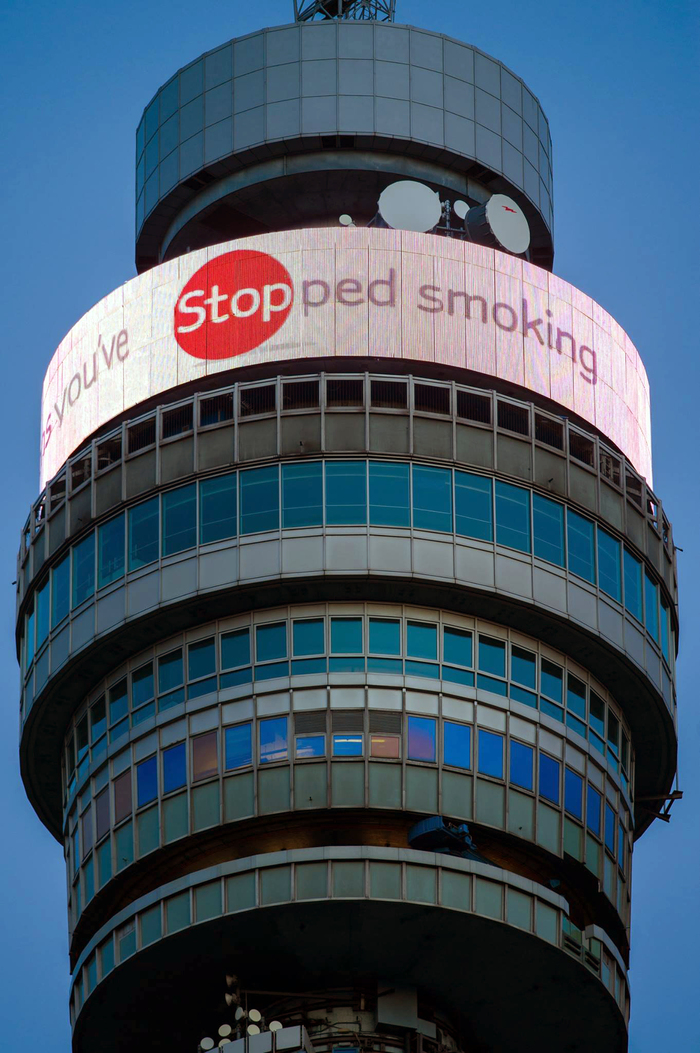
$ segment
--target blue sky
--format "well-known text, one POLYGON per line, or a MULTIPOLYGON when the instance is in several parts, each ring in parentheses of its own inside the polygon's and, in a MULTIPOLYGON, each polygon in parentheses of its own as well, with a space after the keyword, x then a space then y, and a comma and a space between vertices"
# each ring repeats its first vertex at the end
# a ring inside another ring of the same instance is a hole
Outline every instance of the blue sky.
MULTIPOLYGON (((700 476, 696 463, 700 362, 697 334, 697 196, 700 27, 697 4, 675 0, 589 0, 575 4, 502 0, 499 5, 398 0, 398 21, 448 33, 496 56, 522 77, 539 98, 549 119, 554 147, 555 271, 599 301, 627 330, 642 355, 651 381, 656 488, 674 525, 681 585, 681 658, 679 667, 680 781, 685 794, 669 825, 657 822, 637 847, 634 858, 631 1053, 667 1053, 700 1048, 696 966, 700 936, 699 716, 691 677, 692 657, 700 629, 700 568, 696 530, 700 515, 700 476)), ((0 944, 0 1011, 5 1049, 40 1038, 43 1053, 67 1053, 69 1046, 65 877, 61 850, 41 825, 24 798, 17 761, 17 673, 13 645, 15 558, 23 519, 38 491, 39 403, 43 371, 62 336, 95 301, 133 275, 134 132, 144 105, 177 68, 230 37, 291 20, 292 0, 253 5, 233 0, 203 0, 195 6, 163 0, 124 0, 119 5, 4 1, 0 8, 0 207, 3 389, 1 423, 7 456, 0 544, 5 600, 0 607, 1 793, 5 802, 0 897, 5 909, 0 944)))

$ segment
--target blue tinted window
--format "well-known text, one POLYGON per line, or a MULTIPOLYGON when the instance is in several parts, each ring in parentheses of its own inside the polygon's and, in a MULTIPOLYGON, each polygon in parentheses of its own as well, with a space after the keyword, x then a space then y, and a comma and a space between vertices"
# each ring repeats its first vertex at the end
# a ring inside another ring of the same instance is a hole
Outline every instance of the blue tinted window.
POLYGON ((147 760, 137 765, 137 804, 139 807, 150 802, 156 798, 158 794, 157 777, 157 757, 153 756, 147 760))
POLYGON ((418 529, 452 532, 452 472, 448 469, 419 466, 413 466, 413 528, 418 529))
POLYGON ((501 677, 505 677, 505 646, 504 642, 488 637, 479 635, 479 670, 501 677))
POLYGON ((562 669, 545 659, 542 659, 541 666, 541 692, 551 699, 561 704, 562 702, 562 669))
POLYGON ((158 559, 159 553, 159 499, 156 497, 140 504, 129 510, 128 517, 129 552, 128 567, 130 571, 137 569, 158 559))
POLYGON ((466 725, 445 721, 443 727, 444 747, 444 754, 443 759, 445 764, 466 769, 471 769, 471 728, 466 725))
POLYGON ((301 736, 296 736, 296 754, 297 758, 306 758, 321 757, 325 756, 325 736, 321 734, 301 736))
POLYGON ((432 762, 436 761, 436 723, 435 719, 413 716, 408 716, 408 759, 432 762))
POLYGON ((492 480, 468 473, 455 471, 455 529, 457 534, 486 541, 493 541, 492 513, 492 480))
POLYGON ((205 544, 236 536, 237 530, 237 475, 234 473, 201 481, 199 485, 200 511, 200 543, 205 544))
POLYGON ((72 608, 76 607, 93 594, 95 589, 95 536, 94 532, 73 548, 72 553, 73 564, 72 587, 72 608))
POLYGON ((640 562, 629 552, 625 548, 624 553, 624 570, 625 604, 626 609, 642 622, 642 567, 640 562))
POLYGON ((358 756, 362 756, 363 750, 363 736, 360 734, 333 734, 333 755, 339 757, 358 756))
POLYGON ((186 745, 184 742, 163 751, 163 793, 165 794, 182 787, 186 785, 186 745))
POLYGON ((621 598, 621 546, 619 542, 605 531, 598 527, 597 534, 598 562, 598 576, 600 589, 619 602, 621 598))
POLYGON ((574 713, 584 721, 586 717, 586 688, 584 683, 569 673, 567 679, 567 709, 574 713))
POLYGON ((110 724, 114 724, 128 713, 128 702, 127 681, 124 679, 120 681, 109 690, 109 702, 110 724))
POLYGON ((373 654, 399 655, 401 651, 400 628, 400 621, 387 619, 369 618, 369 651, 373 654))
POLYGON ((183 683, 183 666, 182 651, 179 649, 158 658, 158 665, 159 693, 167 692, 179 686, 183 683))
POLYGON ((356 461, 343 461, 339 462, 327 462, 325 467, 326 475, 326 525, 363 525, 367 523, 366 462, 356 461))
POLYGON ((229 770, 252 764, 252 723, 246 723, 225 728, 225 768, 229 770))
POLYGON ((645 574, 644 588, 645 590, 645 622, 647 630, 655 641, 659 642, 658 590, 656 585, 646 572, 645 574))
POLYGON ((545 754, 541 753, 539 757, 539 792, 541 796, 557 804, 559 803, 560 795, 559 781, 560 767, 560 763, 552 758, 545 754))
POLYGON ((503 778, 503 736, 483 729, 478 729, 478 748, 479 752, 478 763, 478 772, 488 775, 498 778, 503 778))
POLYGON ((260 720, 259 725, 260 757, 261 763, 283 760, 287 759, 287 717, 278 717, 260 720))
POLYGON ((122 577, 124 573, 125 561, 125 518, 123 514, 110 520, 99 528, 98 537, 98 587, 102 587, 122 577))
POLYGON ((510 484, 496 481, 496 540, 498 544, 529 553, 531 549, 530 536, 530 495, 528 491, 510 484))
POLYGON ((568 565, 571 572, 592 583, 595 583, 594 529, 593 522, 568 509, 567 514, 567 531, 568 565))
POLYGON ((606 800, 605 807, 605 844, 609 851, 614 855, 615 851, 616 817, 614 810, 606 800))
POLYGON ((511 679, 517 683, 525 686, 529 688, 536 689, 536 655, 532 652, 513 645, 511 649, 511 679))
POLYGON ((601 832, 601 795, 589 784, 587 787, 587 826, 595 835, 600 836, 601 832))
POLYGON ((324 623, 323 618, 293 621, 293 655, 298 656, 323 654, 325 650, 325 644, 324 623))
POLYGON ((624 869, 624 859, 625 837, 625 829, 621 821, 618 825, 618 853, 617 857, 619 866, 624 869))
POLYGON ((331 652, 343 654, 359 654, 363 652, 362 623, 361 618, 331 618, 331 652))
POLYGON ((221 656, 222 670, 250 664, 250 645, 249 630, 245 628, 221 635, 221 656))
POLYGON ((323 486, 321 462, 282 465, 282 528, 291 528, 313 526, 321 526, 323 522, 323 486))
POLYGON ((69 613, 70 601, 70 553, 52 570, 52 605, 51 622, 53 628, 69 613))
POLYGON ((450 627, 445 627, 443 635, 443 661, 452 664, 473 667, 472 640, 472 633, 450 627))
POLYGON ((165 556, 189 549, 196 545, 196 484, 191 484, 172 491, 167 492, 162 495, 162 513, 163 555, 165 556))
POLYGON ((286 622, 281 622, 270 625, 256 626, 256 660, 260 662, 281 659, 287 657, 286 622))
POLYGON ((50 579, 47 578, 44 584, 37 592, 36 605, 36 631, 37 649, 40 648, 47 637, 49 632, 49 608, 50 586, 50 579))
POLYGON ((437 626, 418 622, 408 622, 406 630, 407 636, 407 655, 413 658, 432 660, 437 660, 437 626))
POLYGON ((669 610, 662 597, 660 607, 660 629, 662 653, 667 662, 669 661, 669 646, 670 624, 669 610))
POLYGON ((532 791, 534 787, 533 776, 533 759, 534 753, 533 748, 516 741, 511 741, 510 748, 510 783, 532 791))
POLYGON ((277 465, 240 472, 240 534, 246 534, 279 529, 279 482, 277 465))
POLYGON ((29 668, 33 660, 34 655, 35 633, 35 613, 33 609, 28 613, 26 621, 25 644, 25 669, 29 668))
POLYGON ((562 505, 539 494, 533 494, 533 521, 534 555, 559 566, 564 566, 564 509, 562 505))
POLYGON ((369 462, 370 521, 371 525, 408 527, 410 522, 409 466, 405 464, 374 462, 369 462))
POLYGON ((564 785, 565 799, 565 810, 579 820, 583 820, 583 778, 568 768, 565 768, 565 781, 564 785))
POLYGON ((153 666, 150 662, 132 673, 132 708, 136 708, 154 698, 154 685, 153 666))
POLYGON ((214 637, 189 645, 188 650, 188 679, 191 680, 210 675, 216 672, 216 665, 215 642, 214 637))

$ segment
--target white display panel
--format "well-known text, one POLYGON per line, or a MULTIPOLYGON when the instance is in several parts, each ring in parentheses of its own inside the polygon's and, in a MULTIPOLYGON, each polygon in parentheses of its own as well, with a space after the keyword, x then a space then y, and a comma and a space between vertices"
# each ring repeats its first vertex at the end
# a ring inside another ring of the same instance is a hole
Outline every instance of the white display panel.
POLYGON ((207 376, 259 363, 328 357, 401 358, 465 368, 492 377, 499 377, 551 399, 597 428, 624 452, 636 469, 651 482, 649 380, 636 350, 622 328, 598 304, 560 278, 515 257, 465 242, 432 235, 385 229, 337 227, 258 235, 191 253, 154 268, 113 291, 86 314, 66 336, 51 360, 42 389, 41 486, 50 480, 85 439, 116 416, 170 388, 207 376))

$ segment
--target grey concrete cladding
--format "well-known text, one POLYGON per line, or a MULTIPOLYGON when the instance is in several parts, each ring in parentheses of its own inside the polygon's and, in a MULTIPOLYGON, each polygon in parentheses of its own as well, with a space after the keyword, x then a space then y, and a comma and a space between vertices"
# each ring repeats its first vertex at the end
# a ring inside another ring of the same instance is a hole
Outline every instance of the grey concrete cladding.
POLYGON ((334 23, 312 23, 271 28, 231 41, 186 66, 158 91, 145 110, 136 136, 136 229, 138 234, 147 215, 176 185, 206 166, 273 141, 320 135, 352 135, 410 139, 479 162, 522 190, 539 211, 551 232, 553 222, 551 144, 548 122, 537 100, 521 80, 498 61, 472 47, 436 33, 399 25, 334 23))

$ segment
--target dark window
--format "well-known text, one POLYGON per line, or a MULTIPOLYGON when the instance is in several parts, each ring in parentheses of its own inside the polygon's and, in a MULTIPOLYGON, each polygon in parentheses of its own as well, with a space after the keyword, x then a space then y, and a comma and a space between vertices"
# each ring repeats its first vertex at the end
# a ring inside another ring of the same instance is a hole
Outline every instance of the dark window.
POLYGON ((557 449, 563 450, 564 446, 563 435, 563 425, 537 413, 535 415, 535 436, 536 440, 557 449))
POLYGON ((560 704, 562 703, 562 681, 563 671, 560 667, 549 661, 543 658, 541 661, 541 693, 560 704))
POLYGON ((109 789, 107 786, 95 799, 96 835, 97 842, 109 831, 110 825, 110 814, 109 789))
POLYGON ((221 635, 221 656, 222 670, 250 664, 250 641, 249 630, 245 628, 221 635))
POLYGON ((620 462, 618 459, 605 451, 601 450, 599 454, 599 462, 601 475, 619 487, 621 479, 620 462))
POLYGON ((414 409, 419 412, 450 415, 450 388, 414 383, 414 409))
POLYGON ((606 800, 605 807, 605 844, 610 853, 614 856, 615 851, 616 829, 616 816, 614 810, 606 800))
POLYGON ((448 532, 452 532, 452 472, 448 469, 413 465, 413 525, 415 529, 421 529, 448 532))
POLYGON ((356 461, 338 461, 325 464, 326 484, 326 524, 330 526, 335 525, 364 525, 367 521, 367 486, 366 479, 367 473, 366 462, 356 461))
POLYGON ((480 773, 498 778, 503 778, 503 736, 480 728, 478 732, 478 748, 479 752, 478 763, 478 769, 480 773))
POLYGON ((260 662, 276 660, 285 658, 287 654, 286 628, 286 621, 267 625, 256 626, 256 660, 260 662))
POLYGON ((621 543, 601 528, 597 528, 598 577, 601 590, 619 602, 621 598, 621 543))
POLYGON ((504 482, 496 481, 496 538, 497 544, 525 552, 530 552, 531 548, 530 535, 530 492, 522 488, 504 482))
POLYGON ((249 722, 225 728, 225 768, 229 770, 252 764, 252 726, 249 722))
POLYGON ((157 757, 154 756, 137 765, 137 806, 140 807, 150 802, 156 798, 158 794, 157 771, 157 757))
POLYGON ((122 438, 120 434, 97 445, 96 449, 97 459, 97 472, 104 470, 121 461, 122 451, 122 438))
POLYGON ((319 407, 319 383, 316 379, 306 381, 284 382, 282 386, 282 410, 291 410, 315 408, 319 407))
POLYGON ((498 427, 504 429, 527 436, 530 432, 529 421, 529 412, 527 408, 514 405, 510 403, 498 400, 497 405, 497 413, 498 427))
POLYGON ((409 465, 396 463, 369 462, 369 471, 370 524, 380 526, 408 527, 410 523, 409 465))
POLYGON ((275 412, 276 406, 276 389, 275 384, 250 388, 244 388, 240 390, 240 416, 242 417, 275 412))
POLYGON ((93 594, 95 589, 95 533, 93 532, 72 549, 73 570, 72 581, 72 608, 76 607, 93 594))
POLYGON ((324 654, 325 648, 324 619, 309 619, 307 620, 294 620, 293 625, 293 656, 302 656, 324 654))
POLYGON ((236 536, 237 530, 237 477, 235 473, 200 481, 199 488, 200 520, 199 526, 200 543, 204 544, 236 536))
POLYGON ((591 467, 595 467, 595 447, 593 441, 585 437, 574 431, 570 431, 569 436, 569 444, 570 456, 591 467))
POLYGON ((601 832, 601 805, 602 799, 600 793, 589 784, 587 787, 587 826, 596 836, 600 836, 601 832))
POLYGON ((199 404, 200 410, 200 426, 204 427, 228 421, 233 419, 233 392, 227 392, 205 399, 201 399, 199 404))
POLYGON ((470 632, 446 626, 443 633, 443 661, 451 664, 469 667, 473 667, 473 656, 472 652, 473 642, 472 633, 470 632))
POLYGON ((172 409, 163 411, 162 416, 162 436, 164 440, 173 437, 192 431, 193 427, 193 406, 190 402, 190 404, 172 409))
POLYGON ((159 553, 159 499, 155 497, 138 505, 129 510, 128 525, 128 545, 129 549, 128 568, 130 572, 158 559, 159 553))
POLYGON ((359 654, 363 652, 362 629, 362 620, 358 618, 331 618, 331 652, 337 654, 359 654))
POLYGON ((486 424, 491 424, 491 398, 487 396, 481 395, 466 391, 461 390, 457 390, 457 416, 463 419, 486 424))
POLYGON ((217 734, 216 730, 192 738, 192 781, 197 781, 218 774, 217 734))
POLYGON ((279 529, 279 471, 277 466, 271 466, 240 472, 240 534, 246 534, 279 529))
POLYGON ((91 478, 92 470, 92 457, 90 453, 78 459, 71 464, 71 490, 75 490, 89 479, 91 478))
POLYGON ((400 628, 401 624, 399 620, 395 620, 376 618, 369 618, 369 650, 371 654, 388 655, 401 655, 401 638, 400 628))
POLYGON ((154 687, 153 664, 150 662, 132 673, 132 708, 135 709, 154 698, 154 687))
POLYGON ((119 822, 127 816, 131 814, 132 804, 131 771, 128 770, 114 779, 113 787, 114 789, 114 801, 115 823, 119 822))
POLYGON ((495 675, 501 677, 505 677, 505 643, 501 641, 488 637, 479 635, 479 661, 478 666, 480 671, 495 675))
POLYGON ((540 795, 558 805, 560 798, 560 788, 559 784, 560 776, 560 763, 547 755, 542 753, 539 757, 539 791, 540 795))
POLYGON ((70 552, 64 558, 52 571, 52 613, 51 622, 53 628, 69 613, 70 601, 70 552))
POLYGON ((533 525, 534 553, 537 557, 559 566, 564 566, 564 506, 539 494, 533 493, 533 525))
POLYGON ((197 541, 196 530, 196 485, 194 483, 162 494, 162 527, 163 555, 167 556, 196 546, 197 541))
POLYGON ((128 439, 128 453, 133 454, 156 443, 156 427, 155 416, 144 421, 139 422, 130 426, 127 433, 128 439))
POLYGON ((565 768, 565 782, 564 786, 565 794, 565 810, 579 820, 583 820, 583 781, 582 777, 574 772, 570 768, 565 768))
POLYGON ((214 637, 188 645, 188 679, 192 680, 211 675, 216 672, 215 642, 214 637))
POLYGON ((282 465, 282 525, 285 529, 292 528, 323 525, 323 483, 321 462, 302 463, 282 465))
POLYGON ((492 513, 492 481, 484 477, 460 471, 455 471, 455 529, 457 534, 491 542, 493 538, 492 513))
POLYGON ((467 725, 445 721, 443 729, 444 745, 444 763, 456 767, 471 769, 471 728, 467 725))
POLYGON ((358 378, 328 378, 326 382, 326 408, 359 407, 363 406, 363 380, 358 378))
POLYGON ((625 548, 623 561, 624 567, 625 608, 641 622, 643 617, 642 610, 642 564, 625 548))
POLYGON ((124 576, 125 558, 125 516, 122 514, 109 520, 98 529, 98 589, 124 576))
POLYGON ((406 631, 406 652, 409 657, 433 661, 437 661, 437 625, 408 621, 406 631))
POLYGON ((567 513, 567 535, 568 565, 571 572, 591 583, 595 583, 594 526, 592 522, 569 509, 567 513))
POLYGON ((163 751, 163 794, 168 793, 186 785, 186 746, 184 742, 163 751))
POLYGON ((406 382, 396 381, 371 380, 371 404, 373 408, 406 409, 408 405, 407 386, 406 382))
POLYGON ((533 766, 534 749, 529 746, 513 740, 510 745, 510 782, 529 791, 534 789, 533 766))
POLYGON ((179 686, 183 683, 183 666, 182 653, 181 649, 180 648, 158 658, 158 667, 159 693, 167 692, 179 686))
POLYGON ((65 500, 66 492, 66 476, 65 474, 52 483, 50 489, 50 511, 52 512, 65 500))

